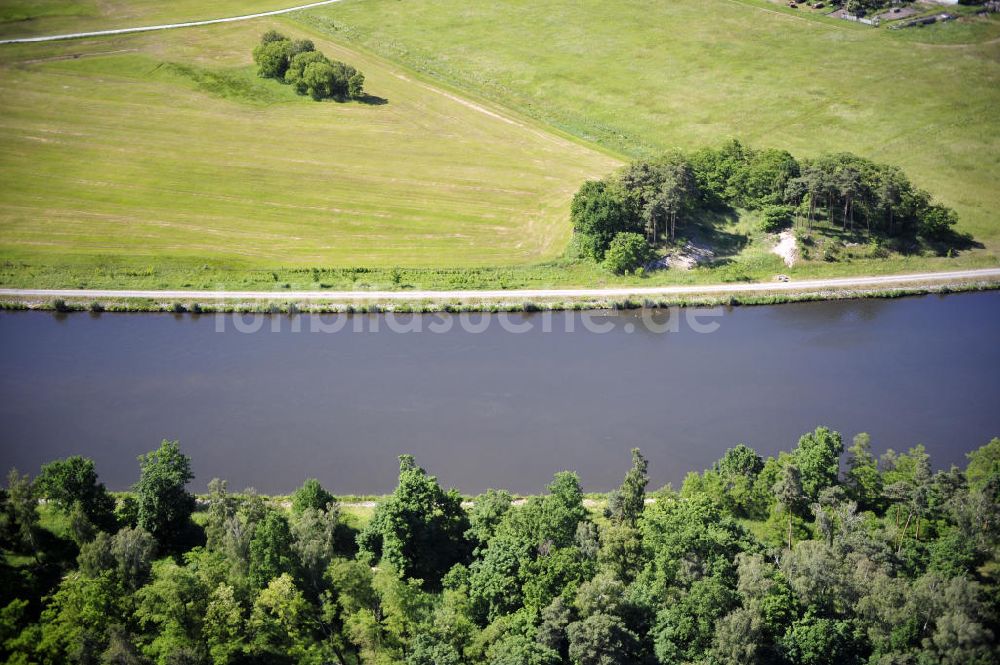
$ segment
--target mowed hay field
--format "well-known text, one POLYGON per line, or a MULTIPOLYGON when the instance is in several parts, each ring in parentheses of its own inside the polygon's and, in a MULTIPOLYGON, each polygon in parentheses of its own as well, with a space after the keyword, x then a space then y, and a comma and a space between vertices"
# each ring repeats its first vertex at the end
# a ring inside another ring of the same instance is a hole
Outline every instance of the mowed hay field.
POLYGON ((200 0, 0 0, 0 39, 104 30, 158 24, 203 20, 263 12, 307 4, 318 0, 213 0, 209 3, 200 0))
POLYGON ((88 275, 120 264, 156 269, 181 265, 246 269, 297 266, 469 266, 539 262, 562 253, 569 237, 568 210, 572 194, 586 178, 604 174, 618 165, 612 158, 421 81, 382 60, 315 38, 318 50, 352 64, 365 73, 368 102, 315 102, 283 85, 255 77, 250 52, 264 30, 273 27, 295 37, 317 36, 278 20, 256 21, 118 37, 0 48, 0 259, 24 284, 33 270, 67 269, 69 285, 94 282, 88 275))
MULTIPOLYGON (((921 266, 943 268, 971 262, 996 262, 1000 248, 1000 137, 996 109, 1000 107, 1000 17, 905 31, 878 30, 831 19, 812 19, 763 0, 639 0, 621 4, 597 0, 502 0, 474 3, 463 0, 349 0, 296 16, 346 42, 354 42, 439 79, 502 103, 560 129, 625 155, 647 154, 671 147, 693 148, 735 137, 757 146, 785 148, 802 157, 829 151, 849 151, 902 166, 916 183, 958 210, 961 230, 971 233, 987 247, 947 262, 924 261, 921 266)), ((869 268, 837 265, 838 272, 869 268)))

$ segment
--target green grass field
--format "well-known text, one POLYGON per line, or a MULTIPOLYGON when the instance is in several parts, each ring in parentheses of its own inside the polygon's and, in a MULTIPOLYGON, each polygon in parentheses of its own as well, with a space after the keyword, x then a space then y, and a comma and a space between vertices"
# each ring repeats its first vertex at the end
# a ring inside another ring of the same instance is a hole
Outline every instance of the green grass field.
MULTIPOLYGON (((1000 248, 1000 136, 992 119, 1000 98, 1000 21, 992 18, 909 31, 874 30, 761 0, 664 0, 617 6, 591 0, 481 3, 347 0, 291 17, 128 36, 0 48, 0 286, 293 289, 305 288, 513 288, 533 286, 692 283, 768 278, 786 269, 759 237, 726 268, 660 272, 644 279, 612 276, 592 264, 567 258, 569 200, 583 179, 607 174, 623 159, 672 147, 693 148, 735 137, 761 147, 784 147, 803 157, 842 149, 903 166, 914 180, 960 212, 961 228, 984 246, 951 259, 923 256, 802 263, 790 271, 797 278, 997 265, 1000 248), (386 104, 311 102, 279 84, 255 78, 249 53, 259 34, 270 27, 317 40, 320 49, 365 71, 368 91, 386 104)), ((37 16, 37 20, 3 22, 1 30, 55 32, 220 16, 288 6, 290 0, 224 0, 207 10, 188 0, 161 6, 145 0, 0 2, 0 17, 37 16)))
POLYGON ((622 154, 639 155, 673 147, 693 148, 735 137, 755 145, 785 148, 797 155, 846 150, 903 166, 916 182, 958 210, 963 230, 973 233, 995 259, 1000 243, 1000 133, 996 130, 994 109, 1000 105, 1000 16, 903 31, 878 30, 786 8, 766 0, 642 0, 624 5, 593 0, 554 0, 544 3, 514 0, 472 4, 458 0, 401 3, 396 0, 347 0, 297 17, 346 42, 356 43, 450 84, 503 103, 555 127, 622 154))
POLYGON ((249 55, 258 36, 271 23, 253 22, 115 38, 8 47, 0 51, 0 94, 2 98, 0 161, 0 256, 10 263, 29 261, 94 272, 110 264, 226 267, 361 265, 457 266, 537 262, 561 253, 569 237, 566 221, 570 197, 583 179, 606 172, 617 163, 609 157, 434 88, 379 60, 318 40, 316 47, 363 70, 372 103, 314 102, 277 83, 256 78, 249 55))

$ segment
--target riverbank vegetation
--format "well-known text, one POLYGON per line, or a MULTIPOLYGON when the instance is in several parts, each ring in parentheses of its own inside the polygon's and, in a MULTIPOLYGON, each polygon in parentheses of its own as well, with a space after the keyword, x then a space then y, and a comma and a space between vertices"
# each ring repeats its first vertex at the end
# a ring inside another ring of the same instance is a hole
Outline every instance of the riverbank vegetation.
POLYGON ((101 485, 92 461, 77 456, 49 463, 35 479, 11 470, 0 507, 3 559, 0 565, 0 649, 11 663, 340 663, 604 665, 646 663, 992 663, 999 656, 996 638, 1000 625, 1000 438, 969 454, 967 467, 935 471, 922 446, 876 458, 868 435, 859 435, 846 447, 839 433, 821 427, 802 436, 794 450, 766 460, 744 445, 733 447, 710 470, 689 473, 681 488, 647 493, 647 463, 637 449, 620 488, 596 503, 586 500, 576 473, 558 472, 544 495, 518 500, 504 490, 490 490, 466 503, 404 454, 396 490, 364 513, 351 512, 314 479, 285 499, 266 499, 251 490, 232 495, 223 480, 212 480, 205 500, 188 493, 192 462, 173 441, 139 458, 139 480, 130 492, 112 495, 101 485))
POLYGON ((749 306, 784 304, 788 303, 873 298, 889 299, 934 294, 940 295, 994 290, 1000 288, 1000 282, 993 280, 969 280, 950 284, 867 289, 863 288, 842 288, 814 291, 749 292, 720 295, 692 295, 665 297, 587 298, 572 299, 488 300, 471 299, 455 300, 428 298, 387 302, 355 300, 344 302, 333 297, 328 301, 285 299, 276 298, 270 301, 203 301, 188 299, 166 302, 148 298, 117 298, 97 300, 69 298, 46 299, 5 297, 0 299, 0 311, 53 311, 58 317, 74 312, 86 312, 91 316, 99 316, 105 313, 169 313, 175 316, 226 313, 257 313, 275 315, 323 314, 327 313, 366 314, 473 313, 627 310, 644 308, 649 310, 676 307, 749 306))

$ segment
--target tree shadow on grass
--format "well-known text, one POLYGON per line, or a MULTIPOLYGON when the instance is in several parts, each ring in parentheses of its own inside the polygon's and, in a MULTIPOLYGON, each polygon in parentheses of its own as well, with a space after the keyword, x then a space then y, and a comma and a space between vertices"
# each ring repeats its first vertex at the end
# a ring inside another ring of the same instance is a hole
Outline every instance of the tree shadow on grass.
POLYGON ((351 97, 345 94, 339 94, 326 98, 315 99, 315 101, 324 101, 328 100, 340 104, 344 104, 352 102, 375 106, 389 104, 388 99, 366 93, 359 97, 351 97))
POLYGON ((701 245, 709 246, 718 258, 735 255, 742 251, 750 241, 747 235, 733 228, 739 220, 738 212, 727 206, 716 206, 698 212, 685 228, 683 234, 689 240, 701 245))
POLYGON ((817 221, 808 231, 813 237, 846 246, 853 245, 865 245, 874 239, 891 251, 904 256, 921 255, 930 252, 937 256, 957 256, 960 252, 976 249, 982 249, 986 246, 970 234, 949 229, 937 238, 926 238, 918 236, 915 230, 890 235, 885 233, 870 232, 863 226, 847 229, 828 221, 817 221))
POLYGON ((356 99, 359 103, 376 106, 385 105, 389 103, 388 99, 369 94, 366 94, 361 97, 356 99))
POLYGON ((986 248, 984 244, 973 237, 970 233, 964 232, 957 232, 953 230, 948 230, 944 235, 939 238, 927 241, 927 246, 939 256, 956 255, 961 252, 976 249, 981 249, 986 248))

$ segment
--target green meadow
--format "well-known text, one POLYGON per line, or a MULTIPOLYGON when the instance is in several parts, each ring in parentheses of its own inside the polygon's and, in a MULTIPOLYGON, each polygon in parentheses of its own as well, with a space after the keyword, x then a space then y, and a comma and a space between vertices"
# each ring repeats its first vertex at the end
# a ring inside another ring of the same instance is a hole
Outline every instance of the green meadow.
POLYGON ((256 78, 249 53, 263 30, 273 26, 297 36, 311 36, 302 29, 259 21, 44 45, 18 45, 0 49, 0 134, 0 254, 9 269, 23 264, 84 275, 100 274, 106 265, 131 264, 131 274, 183 266, 237 270, 266 266, 463 266, 505 263, 535 263, 559 255, 569 240, 568 204, 580 181, 615 168, 615 159, 430 85, 374 56, 358 54, 316 37, 317 48, 364 71, 368 98, 363 102, 315 102, 274 81, 256 78))
POLYGON ((416 3, 393 0, 347 0, 295 17, 342 41, 357 44, 451 85, 503 103, 546 124, 622 155, 644 155, 675 147, 686 149, 718 144, 731 136, 760 147, 779 147, 805 157, 832 151, 848 151, 903 167, 913 180, 959 212, 962 230, 972 233, 995 261, 1000 243, 1000 134, 995 125, 995 109, 1000 107, 1000 16, 906 30, 874 29, 761 0, 641 0, 624 4, 589 0, 503 0, 487 3, 440 0, 416 3))
MULTIPOLYGON (((875 30, 760 0, 645 0, 625 5, 580 1, 464 3, 456 1, 349 0, 285 17, 145 34, 0 47, 0 280, 7 287, 266 288, 507 288, 571 285, 690 283, 768 279, 783 271, 799 278, 995 266, 1000 248, 1000 135, 993 120, 1000 101, 1000 21, 991 17, 908 31, 875 30), (875 260, 858 251, 833 264, 810 260, 787 270, 748 217, 725 230, 747 239, 722 267, 618 277, 573 256, 568 212, 571 196, 584 180, 605 175, 630 157, 717 144, 732 136, 757 147, 784 147, 801 158, 843 149, 903 167, 916 183, 959 212, 960 227, 981 245, 951 258, 916 255, 875 260), (313 102, 276 82, 256 78, 249 53, 261 33, 272 26, 292 36, 313 38, 319 49, 364 71, 369 103, 313 102)), ((288 0, 221 0, 208 10, 191 0, 161 5, 143 0, 92 2, 0 0, 0 30, 5 36, 95 29, 248 13, 296 4, 288 0)))

